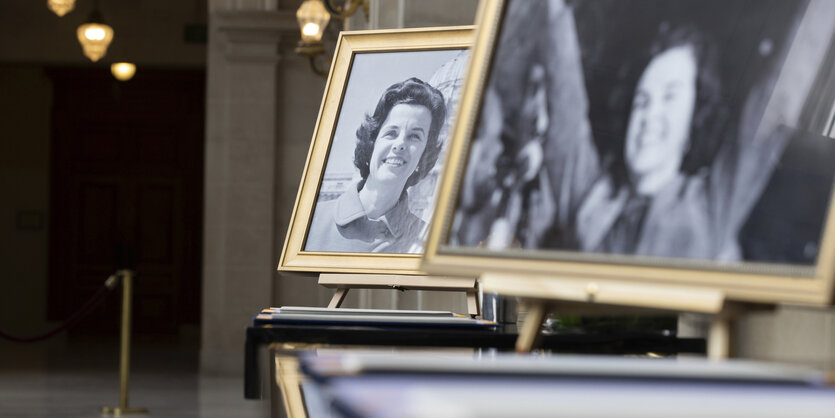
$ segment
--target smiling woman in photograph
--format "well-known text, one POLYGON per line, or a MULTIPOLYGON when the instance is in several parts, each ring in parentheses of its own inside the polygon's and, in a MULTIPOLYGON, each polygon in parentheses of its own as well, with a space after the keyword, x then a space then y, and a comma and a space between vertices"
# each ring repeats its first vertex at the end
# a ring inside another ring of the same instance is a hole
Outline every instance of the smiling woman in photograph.
MULTIPOLYGON (((564 58, 580 52, 561 43, 548 64, 553 68, 564 67, 541 80, 542 88, 550 89, 553 106, 539 106, 553 114, 546 118, 529 118, 562 121, 544 128, 541 140, 544 180, 541 190, 551 190, 550 199, 539 199, 540 204, 530 204, 520 218, 526 217, 543 226, 538 233, 531 229, 513 228, 497 241, 495 224, 464 243, 498 242, 497 249, 519 246, 527 248, 556 248, 597 253, 731 260, 739 259, 739 251, 730 231, 737 227, 731 222, 742 209, 728 203, 726 198, 736 183, 726 177, 737 175, 735 161, 731 152, 737 146, 732 129, 726 129, 726 112, 721 102, 721 86, 716 45, 706 34, 690 25, 673 26, 662 22, 656 35, 630 63, 638 72, 624 72, 618 84, 623 91, 612 91, 609 95, 632 97, 626 108, 627 121, 622 130, 595 141, 594 131, 581 123, 573 127, 565 121, 585 120, 586 115, 560 101, 577 96, 566 93, 571 86, 580 86, 579 61, 564 58), (608 144, 607 151, 597 149, 600 144, 608 144)), ((525 167, 531 158, 512 158, 514 166, 525 167)), ((505 128, 502 135, 516 132, 505 128)), ((459 218, 456 228, 464 225, 459 218)), ((465 183, 464 190, 474 186, 465 183)), ((480 160, 474 164, 490 164, 480 160)), ((486 213, 479 206, 477 213, 486 213)))
POLYGON ((720 90, 715 48, 695 29, 685 26, 677 28, 663 28, 651 50, 652 58, 643 70, 635 89, 621 152, 617 152, 604 173, 590 188, 579 208, 576 221, 576 236, 581 250, 611 253, 661 255, 708 258, 736 258, 736 254, 722 254, 727 249, 712 228, 716 223, 711 219, 718 214, 712 211, 708 180, 721 137, 710 131, 716 128, 720 90))
POLYGON ((409 208, 407 190, 428 174, 437 161, 440 150, 438 137, 447 113, 443 95, 435 88, 414 77, 391 86, 384 92, 372 114, 368 115, 356 132, 357 142, 354 154, 354 163, 361 178, 337 199, 318 203, 314 212, 305 249, 309 251, 408 253, 422 252, 425 222, 413 214, 409 208))

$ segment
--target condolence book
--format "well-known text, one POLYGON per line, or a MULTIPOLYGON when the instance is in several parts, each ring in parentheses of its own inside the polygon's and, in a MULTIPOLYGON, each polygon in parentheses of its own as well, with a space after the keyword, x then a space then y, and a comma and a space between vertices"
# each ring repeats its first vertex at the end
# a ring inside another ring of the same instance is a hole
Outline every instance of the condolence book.
POLYGON ((286 306, 265 308, 254 319, 254 325, 260 325, 278 323, 319 324, 364 325, 378 325, 433 326, 488 327, 498 326, 497 322, 471 318, 470 316, 446 311, 363 309, 306 307, 286 306))

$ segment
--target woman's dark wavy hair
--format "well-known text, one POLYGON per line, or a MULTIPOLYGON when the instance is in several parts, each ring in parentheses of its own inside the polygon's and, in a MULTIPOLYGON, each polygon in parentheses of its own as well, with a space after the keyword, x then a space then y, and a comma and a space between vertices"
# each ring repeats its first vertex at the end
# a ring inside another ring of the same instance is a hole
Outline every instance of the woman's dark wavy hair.
POLYGON ((382 125, 395 105, 402 104, 422 105, 430 111, 432 119, 427 138, 426 146, 414 173, 410 176, 405 185, 404 190, 413 185, 426 176, 435 164, 438 158, 441 146, 438 141, 439 134, 445 120, 446 112, 446 107, 443 95, 440 91, 421 80, 413 77, 401 82, 393 84, 383 93, 372 114, 367 114, 364 121, 356 131, 357 143, 354 153, 354 165, 359 169, 362 179, 358 185, 358 190, 362 189, 370 171, 370 162, 376 139, 382 125))
MULTIPOLYGON (((722 134, 727 117, 727 113, 721 99, 721 79, 719 71, 719 56, 715 43, 695 27, 687 25, 672 27, 666 23, 661 25, 655 40, 650 48, 639 73, 633 73, 632 77, 638 76, 633 83, 634 84, 654 57, 669 49, 682 46, 691 46, 696 62, 696 100, 689 134, 687 151, 683 157, 679 171, 686 175, 693 175, 711 164, 722 142, 722 134)), ((624 130, 620 152, 615 153, 611 168, 615 179, 625 179, 626 168, 624 158, 625 134, 626 126, 623 126, 624 130)), ((629 109, 631 113, 631 100, 629 109)))

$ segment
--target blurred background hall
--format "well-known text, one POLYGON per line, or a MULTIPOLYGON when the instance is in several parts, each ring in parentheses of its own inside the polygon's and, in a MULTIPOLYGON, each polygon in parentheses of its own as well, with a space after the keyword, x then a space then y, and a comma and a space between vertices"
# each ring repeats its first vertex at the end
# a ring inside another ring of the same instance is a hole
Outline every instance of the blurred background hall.
MULTIPOLYGON (((135 269, 130 405, 150 408, 152 417, 257 417, 269 415, 268 402, 244 400, 242 376, 245 330, 261 307, 288 305, 326 306, 332 291, 316 286, 315 276, 277 274, 276 269, 325 84, 294 51, 300 37, 295 15, 302 0, 76 0, 75 9, 61 18, 47 8, 47 0, 3 0, 0 4, 0 326, 0 331, 19 337, 33 337, 60 326, 102 288, 106 279, 121 267, 135 269), (96 63, 84 56, 75 31, 96 7, 115 33, 106 55, 96 63), (116 81, 110 73, 111 62, 135 62, 136 74, 130 81, 116 81)), ((117 288, 72 328, 39 342, 19 343, 0 338, 0 417, 99 417, 99 407, 119 402, 119 327, 120 293, 117 288)), ((741 353, 751 358, 795 361, 829 369, 835 364, 835 312, 782 308, 774 315, 751 316, 740 331, 741 353)), ((350 29, 467 25, 474 21, 478 0, 369 0, 369 14, 357 13, 343 24, 350 29)), ((351 292, 345 307, 467 310, 463 295, 376 290, 351 292)), ((330 23, 325 36, 325 49, 332 52, 341 21, 330 23)))
MULTIPOLYGON (((296 12, 302 0, 77 0, 74 9, 61 18, 48 9, 46 0, 10 0, 0 3, 0 148, 0 331, 14 337, 34 337, 60 326, 89 300, 118 268, 135 269, 130 405, 145 407, 158 417, 267 416, 267 402, 243 400, 243 332, 261 307, 285 304, 325 305, 330 295, 307 277, 279 278, 275 270, 326 80, 310 71, 306 58, 293 52, 300 38, 296 12), (95 63, 84 56, 76 34, 77 27, 86 22, 95 8, 115 33, 105 56, 95 63), (111 62, 135 62, 137 74, 128 81, 116 81, 110 71, 111 62)), ((118 288, 71 328, 40 341, 23 343, 0 339, 0 417, 99 417, 99 407, 119 403, 119 324, 121 293, 118 288)), ((371 0, 368 17, 359 12, 343 25, 357 29, 473 24, 477 1, 371 0)), ((358 292, 349 303, 389 307, 402 302, 389 292, 358 292)), ((331 52, 342 23, 334 18, 323 40, 331 52)))

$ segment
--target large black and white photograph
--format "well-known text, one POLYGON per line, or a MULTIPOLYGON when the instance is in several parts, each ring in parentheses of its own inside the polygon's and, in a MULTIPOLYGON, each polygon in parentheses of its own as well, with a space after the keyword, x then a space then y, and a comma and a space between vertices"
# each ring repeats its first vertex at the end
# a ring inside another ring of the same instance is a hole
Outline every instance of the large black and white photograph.
POLYGON ((278 269, 284 271, 377 274, 422 274, 419 266, 434 209, 455 114, 465 82, 473 36, 473 26, 449 26, 445 27, 347 31, 340 32, 323 97, 278 269))
POLYGON ((421 253, 433 207, 438 177, 442 168, 440 156, 447 141, 450 122, 464 75, 467 58, 467 50, 441 50, 356 54, 353 62, 305 246, 305 251, 351 252, 368 253, 421 253))
POLYGON ((549 251, 571 259, 571 254, 614 256, 620 262, 631 257, 663 263, 695 262, 728 267, 750 262, 807 266, 816 265, 830 208, 835 156, 833 117, 835 91, 834 2, 826 0, 557 0, 535 1, 510 0, 505 5, 465 155, 445 244, 449 249, 486 249, 485 255, 499 251, 549 251))

